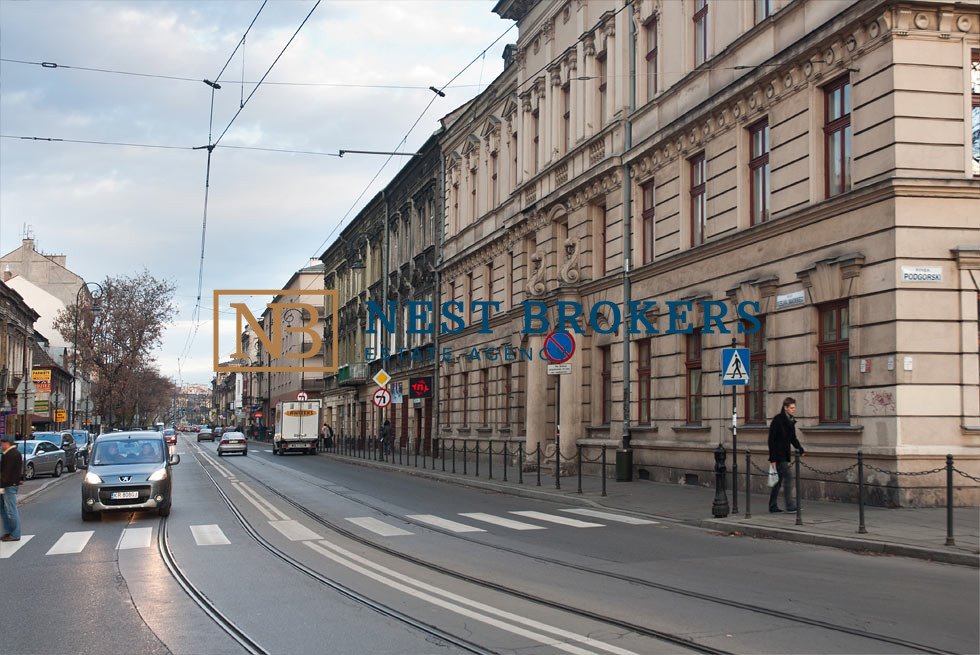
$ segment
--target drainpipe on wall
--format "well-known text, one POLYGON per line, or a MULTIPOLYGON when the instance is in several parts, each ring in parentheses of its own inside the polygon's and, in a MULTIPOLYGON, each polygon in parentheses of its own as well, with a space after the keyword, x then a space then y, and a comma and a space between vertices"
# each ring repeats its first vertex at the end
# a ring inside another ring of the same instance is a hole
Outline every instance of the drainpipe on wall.
MULTIPOLYGON (((623 341, 623 425, 621 449, 617 453, 617 481, 632 481, 633 456, 631 445, 631 387, 630 322, 627 318, 623 341)), ((623 239, 623 291, 624 315, 628 317, 631 298, 631 283, 630 276, 632 249, 632 192, 630 166, 624 161, 622 171, 624 228, 623 239)), ((626 114, 624 128, 624 145, 623 154, 624 160, 632 145, 632 124, 631 117, 636 105, 636 31, 634 21, 634 8, 632 2, 627 5, 628 50, 629 83, 629 103, 626 114)))

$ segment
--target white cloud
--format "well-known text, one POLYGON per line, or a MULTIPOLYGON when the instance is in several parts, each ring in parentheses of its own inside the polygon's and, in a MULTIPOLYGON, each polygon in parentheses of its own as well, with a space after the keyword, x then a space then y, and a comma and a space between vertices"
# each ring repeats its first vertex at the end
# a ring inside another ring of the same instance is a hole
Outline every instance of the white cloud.
MULTIPOLYGON (((267 85, 259 89, 223 140, 224 144, 334 152, 343 149, 392 150, 432 96, 428 85, 442 85, 510 25, 491 13, 493 2, 436 2, 324 2, 270 74, 268 81, 412 85, 423 90, 267 85)), ((148 268, 153 275, 177 282, 181 320, 168 331, 159 361, 164 374, 176 375, 196 294, 207 150, 163 150, 2 139, 0 143, 0 252, 18 247, 23 223, 31 226, 41 249, 68 254, 68 266, 90 281, 148 268)), ((202 305, 210 308, 212 288, 280 287, 334 228, 381 164, 381 157, 322 157, 217 148, 212 157, 202 305)), ((218 72, 254 15, 257 3, 86 2, 65 0, 4 4, 0 19, 3 58, 211 79, 218 72)), ((4 91, 0 101, 3 133, 74 139, 166 144, 189 147, 206 145, 212 91, 206 84, 1 63, 4 91)), ((269 3, 246 40, 244 70, 240 53, 232 59, 215 94, 213 136, 220 134, 254 85, 267 68, 312 5, 308 2, 269 3)), ((514 30, 453 84, 419 124, 404 148, 418 147, 437 127, 437 119, 474 95, 477 82, 487 83, 500 72, 502 45, 517 38, 514 30)), ((204 382, 210 379, 211 344, 210 315, 201 327, 181 371, 184 381, 204 382)), ((404 162, 392 162, 361 202, 371 198, 404 162)))

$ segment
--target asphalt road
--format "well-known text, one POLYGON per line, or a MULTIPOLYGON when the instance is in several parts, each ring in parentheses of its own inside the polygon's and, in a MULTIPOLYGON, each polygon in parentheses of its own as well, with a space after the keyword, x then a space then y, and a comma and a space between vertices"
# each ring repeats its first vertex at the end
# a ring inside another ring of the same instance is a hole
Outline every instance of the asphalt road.
POLYGON ((79 513, 79 475, 69 477, 22 504, 25 538, 14 551, 6 543, 0 551, 0 653, 247 653, 178 584, 165 565, 158 539, 162 528, 175 564, 205 602, 245 634, 260 652, 279 653, 634 653, 719 652, 826 653, 979 652, 978 572, 974 569, 894 557, 877 557, 791 543, 725 536, 666 521, 630 522, 624 514, 584 515, 574 507, 484 491, 356 465, 326 455, 274 457, 266 446, 253 444, 247 457, 216 457, 215 446, 182 434, 178 450, 183 460, 174 470, 174 510, 165 523, 152 513, 106 514, 100 523, 82 523, 79 513))

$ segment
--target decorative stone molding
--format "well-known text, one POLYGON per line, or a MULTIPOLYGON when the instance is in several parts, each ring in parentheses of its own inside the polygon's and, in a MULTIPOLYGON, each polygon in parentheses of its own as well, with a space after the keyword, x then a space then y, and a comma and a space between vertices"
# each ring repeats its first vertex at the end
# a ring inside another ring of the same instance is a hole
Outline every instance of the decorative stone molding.
POLYGON ((767 314, 775 311, 775 298, 778 287, 778 278, 774 276, 769 276, 745 282, 727 291, 727 297, 735 308, 743 302, 758 302, 760 314, 767 314))
POLYGON ((860 272, 865 260, 863 254, 855 253, 836 258, 820 261, 797 274, 809 296, 811 304, 815 305, 853 296, 857 291, 856 287, 860 272))
POLYGON ((528 295, 532 297, 538 297, 544 294, 546 290, 546 286, 544 281, 545 273, 543 262, 544 257, 542 252, 537 250, 531 255, 532 269, 527 281, 527 287, 528 295))
POLYGON ((564 185, 568 180, 568 162, 564 162, 555 168, 555 178, 556 186, 564 185))
POLYGON ((600 139, 592 143, 589 148, 589 159, 590 165, 594 165, 605 159, 606 149, 605 138, 600 138, 600 139))
POLYGON ((564 244, 564 261, 559 272, 559 277, 560 283, 571 285, 577 284, 581 278, 579 267, 579 239, 568 238, 564 244))
POLYGON ((962 270, 980 270, 980 245, 959 245, 951 251, 959 269, 962 270))
POLYGON ((590 57, 595 56, 596 52, 595 36, 594 32, 588 32, 581 37, 583 45, 583 51, 586 57, 590 57))

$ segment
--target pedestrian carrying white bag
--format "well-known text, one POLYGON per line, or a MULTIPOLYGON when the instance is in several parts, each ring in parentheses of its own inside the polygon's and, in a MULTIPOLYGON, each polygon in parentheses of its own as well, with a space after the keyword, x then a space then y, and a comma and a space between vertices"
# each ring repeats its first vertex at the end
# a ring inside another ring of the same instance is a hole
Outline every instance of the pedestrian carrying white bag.
POLYGON ((774 487, 778 483, 779 479, 777 468, 775 463, 771 462, 770 461, 770 465, 767 482, 768 487, 774 487))

